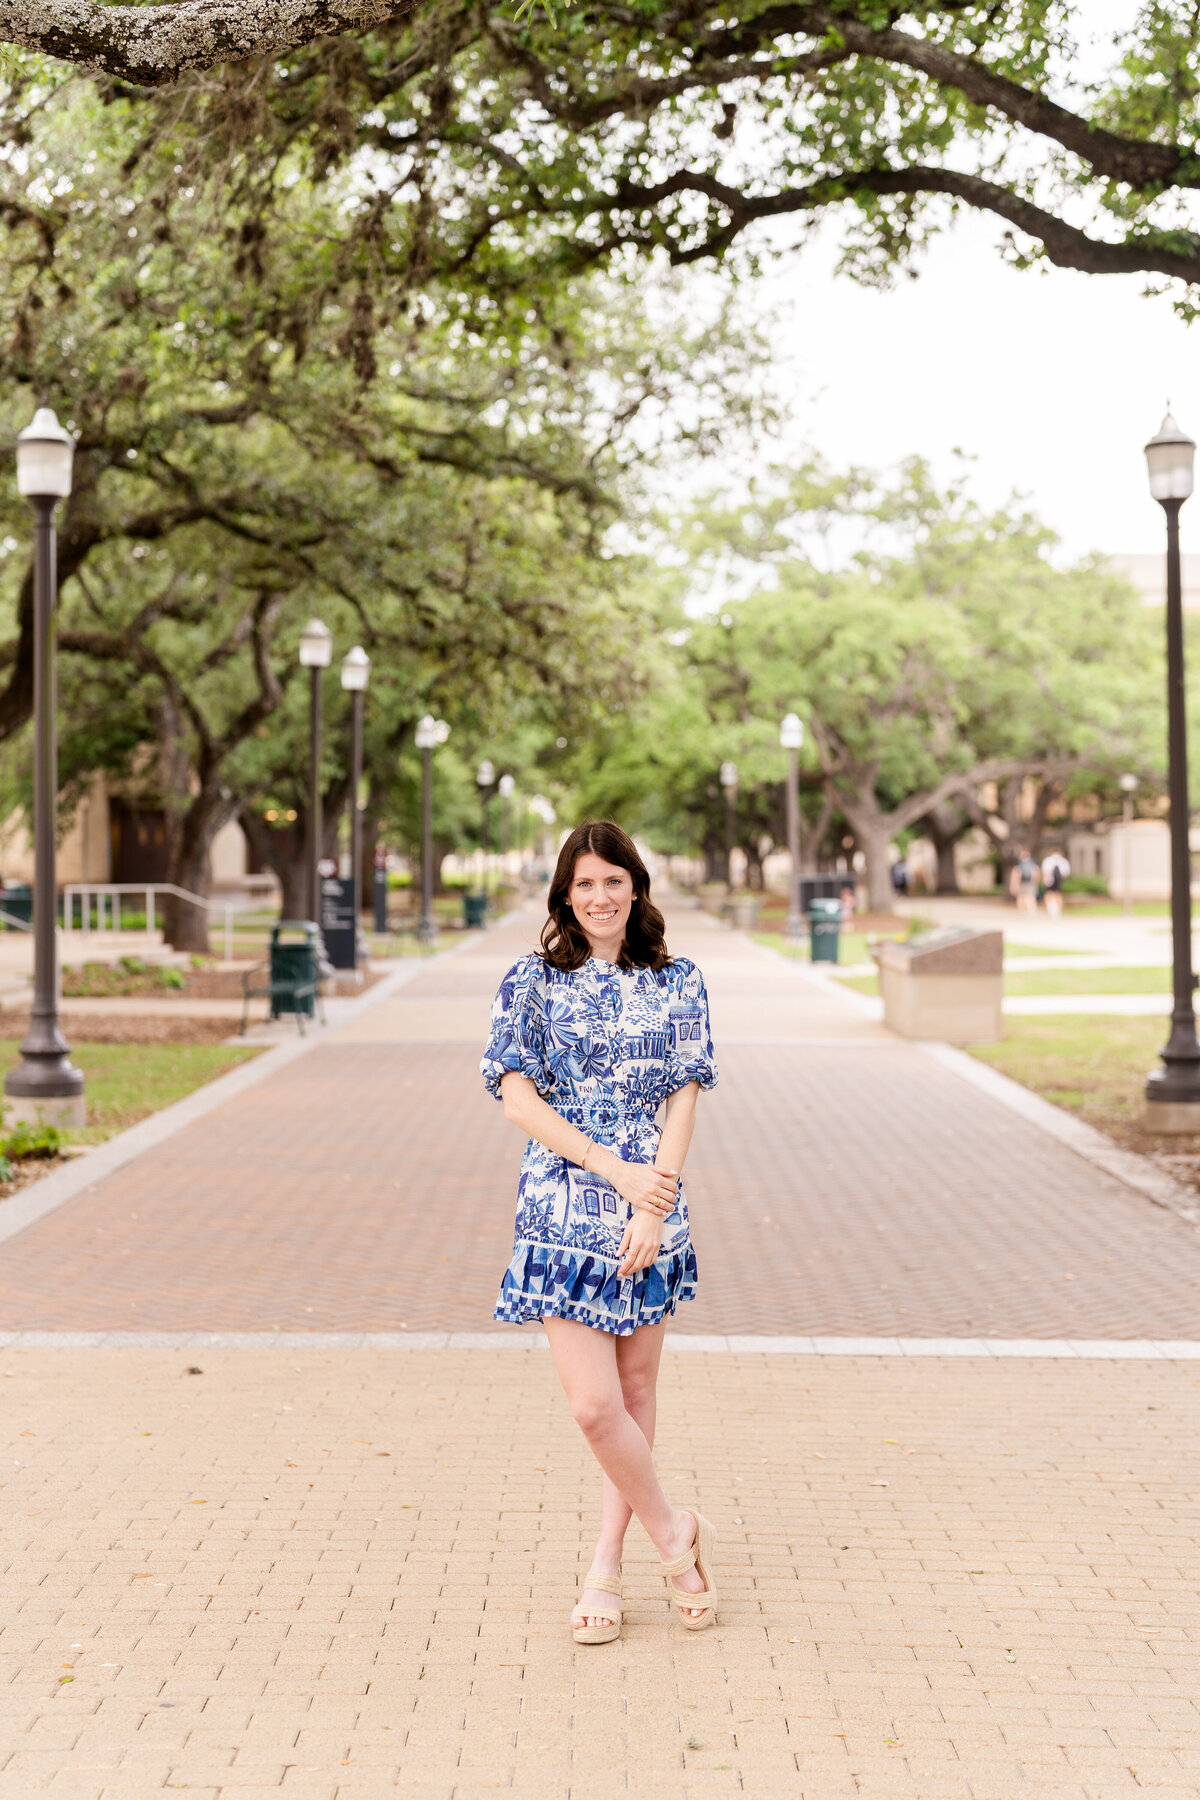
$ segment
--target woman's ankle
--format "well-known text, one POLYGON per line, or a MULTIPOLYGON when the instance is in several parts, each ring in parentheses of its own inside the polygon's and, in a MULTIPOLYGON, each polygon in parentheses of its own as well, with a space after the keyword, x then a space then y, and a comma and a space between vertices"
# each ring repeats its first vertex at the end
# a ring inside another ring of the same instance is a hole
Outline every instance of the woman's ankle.
POLYGON ((594 1551, 590 1567, 605 1573, 619 1574, 622 1560, 623 1543, 598 1543, 594 1551))

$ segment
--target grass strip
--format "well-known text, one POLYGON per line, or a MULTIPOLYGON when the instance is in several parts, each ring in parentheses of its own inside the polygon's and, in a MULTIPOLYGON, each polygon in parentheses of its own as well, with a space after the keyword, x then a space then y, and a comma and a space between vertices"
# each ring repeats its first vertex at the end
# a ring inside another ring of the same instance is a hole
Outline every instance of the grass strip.
MULTIPOLYGON (((72 1042, 71 1058, 85 1075, 88 1123, 84 1130, 68 1134, 72 1142, 98 1143, 169 1105, 260 1052, 261 1047, 218 1044, 125 1044, 72 1042)), ((18 1060, 18 1043, 13 1040, 0 1040, 0 1057, 7 1068, 18 1060)))

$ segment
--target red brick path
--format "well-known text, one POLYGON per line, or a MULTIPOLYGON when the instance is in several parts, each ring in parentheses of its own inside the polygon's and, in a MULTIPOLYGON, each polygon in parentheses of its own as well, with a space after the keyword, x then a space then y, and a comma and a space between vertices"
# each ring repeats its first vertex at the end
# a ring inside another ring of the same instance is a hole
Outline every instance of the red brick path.
MULTIPOLYGON (((1018 1337, 1200 1337, 1200 1235, 909 1047, 881 1036, 874 1042, 720 1044, 721 1086, 704 1099, 688 1176, 702 1297, 678 1314, 683 1332, 1018 1337)), ((520 1141, 477 1081, 478 1043, 327 1043, 79 1196, 0 1247, 0 1329, 488 1329, 500 1273, 509 1256, 520 1141)), ((403 990, 404 1002, 483 994, 517 942, 508 932, 423 975, 403 990)), ((711 985, 746 1012, 763 986, 787 994, 791 970, 731 954, 737 940, 712 938, 711 985)))

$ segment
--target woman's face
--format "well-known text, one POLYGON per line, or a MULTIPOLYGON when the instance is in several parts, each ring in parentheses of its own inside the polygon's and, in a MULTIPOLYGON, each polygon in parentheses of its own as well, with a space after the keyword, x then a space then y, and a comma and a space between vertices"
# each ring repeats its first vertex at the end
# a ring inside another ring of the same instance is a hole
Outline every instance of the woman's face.
POLYGON ((614 961, 619 955, 632 905, 634 893, 632 876, 625 868, 607 862, 595 853, 587 852, 577 858, 568 895, 568 901, 595 954, 614 961))

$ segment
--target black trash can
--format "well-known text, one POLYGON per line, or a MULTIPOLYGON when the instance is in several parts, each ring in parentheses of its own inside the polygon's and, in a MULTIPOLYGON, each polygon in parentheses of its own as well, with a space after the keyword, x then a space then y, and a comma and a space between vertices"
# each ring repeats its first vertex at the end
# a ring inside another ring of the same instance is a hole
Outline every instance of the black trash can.
POLYGON ((814 964, 819 962, 837 964, 839 959, 840 924, 842 915, 841 902, 835 898, 813 898, 809 904, 809 917, 811 940, 811 960, 814 964))
POLYGON ((465 927, 470 928, 481 928, 485 927, 488 899, 486 892, 473 892, 464 890, 462 896, 465 927))
POLYGON ((13 883, 0 892, 0 911, 8 915, 4 922, 6 930, 17 930, 21 928, 15 921, 31 924, 33 899, 31 888, 27 884, 13 883))
POLYGON ((270 953, 271 1018, 287 1013, 314 1016, 318 978, 319 929, 314 921, 281 921, 271 928, 270 953))

